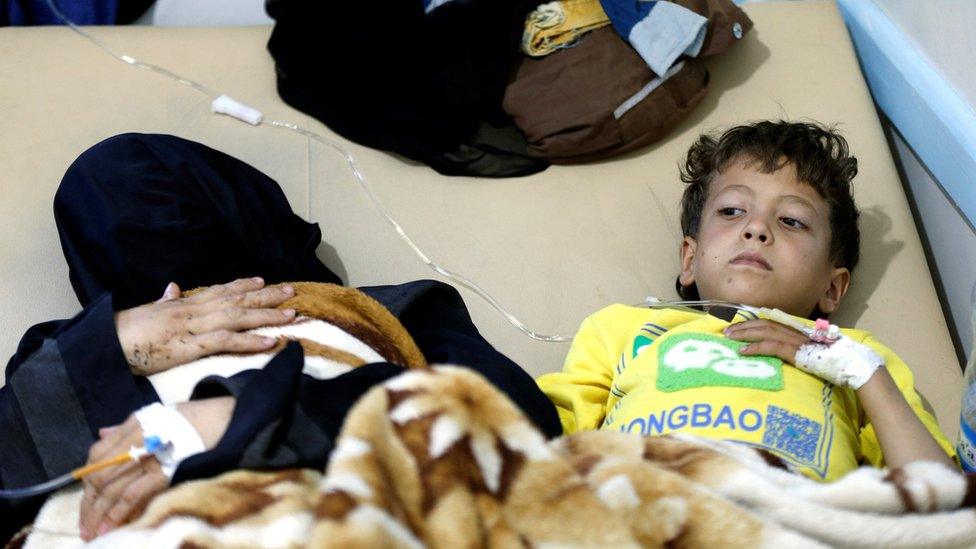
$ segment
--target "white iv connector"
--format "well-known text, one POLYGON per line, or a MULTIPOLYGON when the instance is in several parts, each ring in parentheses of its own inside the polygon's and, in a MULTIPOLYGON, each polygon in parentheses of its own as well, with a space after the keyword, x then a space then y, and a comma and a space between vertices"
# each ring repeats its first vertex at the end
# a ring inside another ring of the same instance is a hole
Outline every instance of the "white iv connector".
POLYGON ((255 126, 259 125, 263 118, 263 114, 259 111, 232 98, 226 95, 222 95, 213 100, 211 107, 213 113, 228 115, 255 126))

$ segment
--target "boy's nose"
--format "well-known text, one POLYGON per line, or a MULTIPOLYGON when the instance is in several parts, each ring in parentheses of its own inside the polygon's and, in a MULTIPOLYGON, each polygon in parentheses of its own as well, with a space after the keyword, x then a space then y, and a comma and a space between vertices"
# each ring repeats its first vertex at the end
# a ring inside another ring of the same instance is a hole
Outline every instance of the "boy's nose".
POLYGON ((747 230, 744 234, 745 239, 749 240, 755 236, 761 243, 765 243, 768 239, 767 235, 763 232, 757 231, 747 230))
POLYGON ((757 239, 760 244, 767 245, 772 244, 772 236, 770 225, 773 222, 768 215, 756 212, 756 214, 749 217, 741 228, 741 237, 747 240, 757 239))

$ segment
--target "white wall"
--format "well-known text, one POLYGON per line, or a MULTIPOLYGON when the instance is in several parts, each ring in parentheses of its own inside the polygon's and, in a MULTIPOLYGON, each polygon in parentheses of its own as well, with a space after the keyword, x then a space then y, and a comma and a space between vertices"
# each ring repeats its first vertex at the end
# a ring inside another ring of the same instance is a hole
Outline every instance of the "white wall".
POLYGON ((973 300, 976 295, 976 234, 959 214, 912 150, 889 125, 885 123, 885 129, 893 146, 892 151, 903 177, 909 199, 913 204, 923 243, 927 250, 933 274, 939 285, 940 298, 951 332, 954 327, 956 343, 966 358, 973 352, 973 300))
POLYGON ((970 105, 976 106, 976 61, 976 35, 973 31, 973 26, 976 22, 976 0, 873 0, 929 60, 932 64, 970 105))
MULTIPOLYGON (((968 357, 973 352, 972 301, 976 286, 976 235, 972 227, 976 219, 967 223, 926 169, 923 162, 897 134, 892 134, 893 153, 901 167, 906 187, 915 205, 934 275, 941 285, 941 297, 950 328, 955 328, 957 343, 968 357)), ((904 34, 911 43, 967 104, 976 112, 976 35, 972 30, 976 15, 976 0, 861 0, 874 2, 904 34)))
POLYGON ((266 15, 263 0, 157 0, 134 24, 165 26, 243 26, 272 24, 273 20, 266 15))

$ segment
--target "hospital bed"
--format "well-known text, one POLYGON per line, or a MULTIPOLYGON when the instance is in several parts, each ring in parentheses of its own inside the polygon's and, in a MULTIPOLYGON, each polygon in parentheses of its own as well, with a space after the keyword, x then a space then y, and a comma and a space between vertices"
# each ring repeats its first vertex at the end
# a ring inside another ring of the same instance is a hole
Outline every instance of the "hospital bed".
MULTIPOLYGON (((276 96, 273 63, 265 48, 271 27, 205 28, 118 27, 89 29, 91 33, 115 51, 162 66, 260 109, 267 118, 291 122, 329 137, 354 156, 376 197, 431 259, 474 280, 531 330, 542 334, 571 336, 584 317, 611 302, 638 303, 650 296, 673 299, 680 238, 678 164, 698 133, 763 118, 811 119, 839 125, 860 162, 854 190, 863 212, 862 259, 846 301, 834 321, 872 331, 907 361, 946 433, 956 437, 961 374, 911 213, 841 16, 832 1, 756 3, 743 6, 756 25, 733 50, 709 61, 710 91, 703 103, 660 143, 613 160, 578 166, 555 166, 531 177, 500 180, 442 177, 426 166, 350 143, 286 104, 276 96)), ((264 125, 256 127, 210 112, 210 97, 156 73, 126 65, 66 28, 0 28, 0 280, 4 281, 0 297, 0 348, 12 355, 21 334, 35 322, 72 316, 80 308, 71 290, 50 207, 62 173, 79 153, 104 138, 123 132, 168 133, 195 140, 240 158, 279 181, 297 214, 322 225, 321 259, 351 285, 390 284, 421 278, 437 278, 377 213, 337 151, 290 131, 264 125)), ((535 375, 558 370, 569 345, 531 340, 471 290, 460 288, 478 326, 487 339, 535 375)))

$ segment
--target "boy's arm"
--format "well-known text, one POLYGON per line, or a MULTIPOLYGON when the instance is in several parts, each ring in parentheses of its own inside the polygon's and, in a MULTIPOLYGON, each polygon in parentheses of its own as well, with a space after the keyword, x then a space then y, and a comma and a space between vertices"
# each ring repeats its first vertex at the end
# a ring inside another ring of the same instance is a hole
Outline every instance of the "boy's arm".
POLYGON ((736 324, 726 329, 725 334, 729 338, 752 342, 739 350, 742 355, 763 355, 776 356, 812 374, 838 385, 853 388, 870 422, 862 428, 860 435, 864 457, 877 466, 897 467, 913 461, 937 461, 955 468, 950 456, 952 452, 951 446, 941 433, 935 420, 924 408, 914 388, 913 377, 906 364, 891 351, 869 337, 858 343, 845 336, 833 346, 839 349, 829 350, 825 347, 808 346, 809 340, 806 335, 790 327, 765 319, 760 319, 736 324), (827 355, 846 352, 843 356, 808 364, 806 360, 831 358, 827 355), (802 346, 805 352, 797 352, 802 346))
POLYGON ((555 405, 565 434, 570 434, 581 431, 598 429, 604 420, 613 377, 614 360, 603 336, 592 317, 585 320, 574 338, 561 372, 544 375, 538 379, 538 385, 555 405))
POLYGON ((922 439, 939 447, 941 451, 938 461, 950 460, 954 453, 952 445, 941 431, 935 418, 925 407, 915 388, 913 375, 907 364, 892 351, 869 336, 860 342, 878 353, 884 359, 884 377, 872 376, 862 389, 869 388, 867 393, 858 392, 858 398, 869 420, 862 430, 861 435, 862 450, 866 459, 878 466, 898 466, 904 462, 898 460, 899 448, 892 445, 917 444, 908 451, 923 454, 913 458, 931 460, 931 457, 922 457, 924 452, 917 442, 918 429, 923 429, 928 436, 922 439), (905 407, 913 414, 907 420, 898 419, 906 412, 905 407), (897 406, 901 410, 893 410, 887 406, 897 406))
POLYGON ((886 368, 880 367, 856 393, 873 427, 888 467, 895 468, 914 461, 934 461, 943 463, 952 468, 956 466, 912 409, 886 368))

